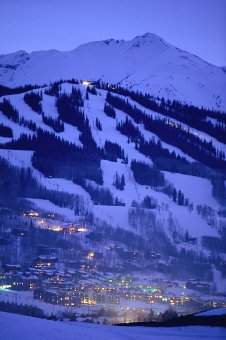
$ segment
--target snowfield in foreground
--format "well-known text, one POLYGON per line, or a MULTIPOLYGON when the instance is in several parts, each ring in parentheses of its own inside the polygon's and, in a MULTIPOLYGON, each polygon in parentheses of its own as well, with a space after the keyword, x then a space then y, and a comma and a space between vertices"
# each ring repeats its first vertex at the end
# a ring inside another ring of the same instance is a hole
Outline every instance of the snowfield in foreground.
POLYGON ((127 339, 131 340, 136 339, 142 340, 149 339, 165 339, 169 340, 178 339, 184 340, 189 339, 201 339, 201 338, 210 340, 217 339, 226 339, 226 328, 203 327, 199 326, 195 327, 161 328, 135 327, 120 327, 100 325, 76 322, 75 323, 43 320, 30 317, 6 313, 0 312, 0 327, 1 329, 0 338, 6 340, 18 339, 29 340, 61 340, 65 339, 70 340, 84 340, 88 339, 109 340, 123 340, 127 339))

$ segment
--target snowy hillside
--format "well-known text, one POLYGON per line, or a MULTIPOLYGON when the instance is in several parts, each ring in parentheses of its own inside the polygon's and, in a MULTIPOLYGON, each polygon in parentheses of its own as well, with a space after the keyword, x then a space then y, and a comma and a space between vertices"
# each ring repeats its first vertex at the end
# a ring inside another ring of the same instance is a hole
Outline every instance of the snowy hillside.
POLYGON ((152 338, 162 340, 166 339, 170 340, 176 339, 180 340, 206 338, 204 339, 211 340, 224 339, 226 334, 225 328, 215 327, 209 327, 195 326, 175 328, 161 328, 139 327, 119 327, 98 325, 76 322, 75 323, 43 320, 30 317, 0 312, 0 317, 1 335, 3 340, 11 340, 17 338, 19 333, 24 340, 34 339, 32 340, 51 340, 56 339, 61 340, 65 339, 72 340, 83 340, 95 338, 102 340, 110 339, 109 340, 139 339, 144 340, 152 338))
POLYGON ((178 100, 194 105, 226 111, 226 98, 225 94, 226 82, 226 74, 224 68, 214 66, 204 61, 198 57, 173 46, 154 34, 148 33, 142 36, 138 36, 130 41, 119 40, 108 40, 84 44, 69 52, 61 52, 56 50, 40 51, 29 53, 22 51, 0 56, 0 84, 11 87, 20 86, 26 84, 45 84, 61 79, 78 79, 99 80, 123 86, 131 89, 149 93, 155 96, 178 100))
MULTIPOLYGON (((225 280, 223 273, 223 265, 226 258, 225 243, 225 214, 224 210, 225 198, 225 158, 226 148, 224 131, 225 123, 218 124, 218 115, 210 125, 207 119, 213 112, 196 109, 197 117, 191 115, 188 127, 184 111, 191 109, 187 106, 180 106, 180 115, 163 101, 153 102, 151 97, 144 97, 119 87, 103 83, 89 86, 75 80, 66 82, 61 82, 24 92, 0 97, 0 158, 3 176, 0 182, 0 202, 3 207, 18 209, 18 200, 24 199, 42 214, 47 213, 57 214, 59 224, 74 223, 83 219, 91 235, 86 246, 105 253, 113 246, 120 245, 120 251, 135 250, 157 253, 155 269, 162 271, 171 266, 173 272, 181 264, 182 271, 178 271, 179 279, 191 278, 199 274, 199 261, 203 261, 203 267, 211 259, 208 270, 204 267, 201 278, 212 277, 208 280, 222 293, 225 280), (190 259, 191 255, 198 264, 188 271, 185 258, 190 259), (220 264, 215 266, 216 253, 220 264), (201 124, 196 125, 199 116, 201 124), (93 238, 95 245, 89 245, 93 238), (97 243, 95 237, 101 238, 97 243), (219 279, 223 284, 218 285, 219 279)), ((139 267, 147 262, 139 260, 139 267)), ((42 226, 44 222, 40 219, 37 223, 42 226)), ((81 246, 85 245, 82 238, 81 246)))
MULTIPOLYGON (((10 150, 10 144, 6 144, 6 149, 0 150, 0 156, 8 160, 11 164, 21 167, 33 168, 33 174, 44 187, 81 195, 85 201, 88 208, 92 210, 96 216, 101 218, 113 226, 135 231, 128 220, 128 213, 134 201, 140 203, 148 195, 156 199, 158 207, 155 212, 156 218, 165 226, 167 235, 173 233, 167 229, 172 228, 177 231, 180 239, 188 229, 190 236, 200 239, 203 235, 212 236, 218 236, 218 218, 216 214, 220 206, 212 196, 211 182, 207 179, 178 173, 165 172, 166 183, 172 184, 179 193, 179 189, 189 201, 189 206, 177 204, 167 195, 156 188, 149 185, 141 185, 135 181, 130 166, 131 161, 144 162, 153 165, 151 158, 138 151, 134 142, 128 142, 128 137, 116 129, 117 123, 125 121, 129 116, 121 110, 115 110, 116 118, 109 117, 104 111, 107 91, 100 89, 96 95, 89 93, 89 99, 85 99, 86 91, 86 86, 78 85, 84 99, 84 113, 88 119, 95 143, 100 148, 104 148, 107 142, 119 144, 128 159, 128 164, 118 158, 116 163, 106 159, 102 159, 100 164, 103 177, 103 187, 110 190, 113 195, 123 202, 124 206, 118 206, 94 205, 90 195, 79 185, 72 182, 72 178, 50 178, 33 167, 32 160, 33 151, 10 150), (197 205, 210 206, 213 212, 211 223, 200 215, 196 209, 197 205), (119 190, 114 184, 116 173, 119 177, 124 176, 125 182, 124 190, 119 190), (96 127, 96 121, 101 121, 101 130, 96 127), (170 227, 169 219, 172 219, 170 227)), ((11 104, 18 112, 20 117, 35 123, 37 129, 53 133, 64 141, 72 143, 79 147, 83 146, 79 138, 80 133, 77 127, 64 122, 64 131, 57 133, 49 126, 44 123, 41 115, 33 111, 24 101, 24 94, 5 96, 0 101, 9 100, 11 104)), ((34 132, 23 126, 16 124, 1 113, 1 121, 13 130, 13 138, 1 138, 2 143, 17 139, 24 134, 36 136, 34 132)), ((42 89, 42 108, 45 115, 55 118, 58 116, 54 97, 47 95, 42 89)), ((195 161, 180 149, 180 144, 177 148, 173 146, 163 142, 164 147, 179 156, 186 158, 188 163, 195 161)), ((146 141, 156 138, 156 140, 160 140, 158 136, 145 129, 143 125, 133 122, 135 127, 144 135, 146 141)), ((61 87, 61 93, 71 93, 75 85, 63 83, 61 87)), ((218 150, 225 152, 226 148, 224 144, 216 141, 214 145, 218 150)), ((142 107, 148 114, 157 115, 142 107)), ((91 181, 92 185, 98 185, 91 181)), ((51 208, 47 203, 47 209, 51 208)))

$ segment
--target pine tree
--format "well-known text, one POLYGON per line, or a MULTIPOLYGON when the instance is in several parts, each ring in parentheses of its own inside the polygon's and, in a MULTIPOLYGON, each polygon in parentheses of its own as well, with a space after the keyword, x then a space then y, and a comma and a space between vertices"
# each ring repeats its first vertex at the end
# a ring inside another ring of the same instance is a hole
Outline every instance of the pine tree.
POLYGON ((124 190, 125 184, 125 180, 124 173, 121 178, 121 183, 120 184, 121 190, 124 190))
POLYGON ((173 201, 176 202, 177 202, 177 192, 175 188, 174 187, 173 194, 173 201))

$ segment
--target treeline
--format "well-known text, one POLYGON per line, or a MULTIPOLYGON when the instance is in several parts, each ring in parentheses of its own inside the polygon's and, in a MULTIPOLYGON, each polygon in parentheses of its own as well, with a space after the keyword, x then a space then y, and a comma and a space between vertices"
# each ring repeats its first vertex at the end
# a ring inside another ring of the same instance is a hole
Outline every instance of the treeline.
POLYGON ((91 184, 87 182, 84 178, 79 176, 75 176, 73 180, 74 182, 82 187, 89 193, 92 200, 95 205, 99 205, 118 206, 124 206, 124 203, 120 201, 117 197, 114 198, 110 190, 106 188, 102 188, 91 184))
POLYGON ((117 123, 116 128, 119 131, 124 135, 128 137, 128 142, 139 142, 142 138, 143 140, 143 136, 140 131, 138 127, 135 127, 131 120, 126 116, 126 120, 123 122, 117 123))
POLYGON ((181 191, 180 189, 177 193, 177 191, 174 187, 173 194, 173 201, 179 205, 182 206, 187 206, 189 202, 188 199, 184 197, 184 195, 181 191))
POLYGON ((131 206, 131 207, 138 208, 153 209, 157 208, 157 200, 152 197, 148 195, 147 196, 146 195, 141 203, 140 203, 134 200, 132 201, 131 206))
POLYGON ((198 108, 192 105, 183 104, 178 101, 171 101, 169 100, 165 101, 163 97, 159 102, 151 98, 150 95, 144 95, 140 93, 132 94, 131 98, 143 106, 149 109, 160 113, 166 116, 166 117, 170 117, 186 124, 196 129, 204 132, 224 143, 226 143, 226 113, 220 113, 216 111, 204 109, 205 108, 198 108), (217 122, 214 124, 207 118, 211 117, 217 120, 221 121, 221 123, 217 122))
POLYGON ((0 301, 0 310, 3 312, 12 313, 17 314, 30 316, 40 318, 45 318, 45 316, 42 309, 39 308, 35 306, 29 305, 25 305, 19 304, 12 302, 8 302, 0 301))
POLYGON ((86 94, 91 93, 89 94, 96 95, 97 95, 97 92, 95 86, 87 86, 86 90, 86 94))
POLYGON ((17 110, 13 107, 11 103, 8 99, 4 98, 2 102, 0 102, 0 109, 6 117, 16 123, 20 122, 19 121, 19 114, 17 110))
POLYGON ((99 184, 103 183, 102 173, 100 167, 100 155, 101 151, 97 148, 96 152, 93 150, 85 150, 73 144, 66 141, 52 133, 38 129, 37 134, 32 136, 24 134, 20 135, 20 138, 1 145, 1 148, 7 148, 19 150, 31 150, 35 151, 32 160, 33 166, 43 173, 46 176, 60 177, 64 178, 71 179, 77 175, 94 181, 99 184))
POLYGON ((225 180, 222 175, 221 177, 219 175, 212 178, 212 193, 213 197, 214 197, 223 205, 225 205, 226 203, 226 191, 225 180))
POLYGON ((3 125, 5 124, 0 124, 0 135, 1 137, 5 137, 12 138, 13 136, 13 132, 11 128, 10 127, 3 125))
POLYGON ((53 83, 48 89, 46 89, 44 93, 48 95, 58 97, 59 95, 59 91, 61 91, 61 87, 59 83, 57 82, 53 83))
POLYGON ((116 113, 113 107, 112 106, 105 103, 104 110, 105 114, 109 117, 114 118, 116 117, 116 113))
POLYGON ((156 141, 154 137, 146 141, 143 135, 140 131, 138 127, 135 127, 131 120, 126 117, 126 120, 117 124, 117 130, 128 137, 128 142, 134 142, 136 148, 139 152, 152 159, 156 167, 162 170, 181 173, 186 174, 199 176, 204 177, 206 176, 206 169, 201 165, 195 162, 191 163, 186 158, 179 155, 176 155, 175 151, 170 151, 166 148, 163 148, 162 144, 160 140, 156 141))
POLYGON ((56 119, 55 119, 51 117, 47 116, 43 113, 42 114, 42 119, 45 124, 49 126, 57 133, 63 132, 64 130, 64 124, 60 119, 58 116, 56 119))
POLYGON ((154 118, 150 115, 146 114, 135 106, 131 105, 128 101, 121 98, 115 96, 108 92, 106 98, 107 102, 118 109, 122 110, 133 118, 136 123, 140 123, 144 124, 145 129, 154 133, 158 135, 158 137, 167 143, 177 147, 179 146, 182 151, 189 155, 193 158, 210 167, 215 169, 224 170, 226 167, 225 154, 221 151, 219 151, 213 146, 212 141, 208 142, 206 140, 202 140, 198 137, 190 133, 189 130, 184 130, 181 125, 176 125, 166 119, 154 118))
POLYGON ((14 88, 10 88, 2 85, 0 85, 0 97, 3 96, 16 94, 20 94, 25 92, 30 91, 35 89, 44 87, 44 84, 43 86, 27 84, 27 85, 22 86, 14 88))
POLYGON ((148 241, 141 236, 131 231, 128 231, 124 229, 118 227, 116 228, 112 227, 105 223, 104 222, 102 226, 99 222, 96 226, 95 232, 92 232, 86 237, 95 242, 104 242, 105 245, 109 243, 110 244, 121 243, 127 245, 127 249, 133 251, 137 249, 142 250, 142 251, 150 249, 147 245, 148 241))
POLYGON ((61 207, 67 207, 73 209, 77 213, 84 212, 84 204, 83 199, 77 195, 67 194, 69 193, 53 190, 49 190, 45 187, 41 186, 34 177, 30 168, 21 168, 13 166, 4 159, 0 158, 1 177, 0 180, 0 206, 15 208, 15 206, 18 206, 18 199, 24 197, 44 199, 48 200, 61 207), (5 194, 7 191, 7 195, 5 194))
POLYGON ((164 186, 165 184, 164 174, 160 172, 160 170, 146 163, 137 161, 132 159, 131 164, 131 169, 133 173, 133 175, 137 183, 143 185, 154 186, 152 187, 164 186))
POLYGON ((85 150, 61 139, 53 134, 50 134, 40 130, 37 135, 36 148, 32 161, 34 166, 44 173, 46 176, 61 177, 71 179, 78 176, 92 180, 99 184, 103 184, 102 174, 100 166, 100 149, 92 149, 86 148, 85 150))
POLYGON ((111 161, 117 161, 117 158, 119 158, 123 160, 125 160, 125 156, 123 148, 118 144, 116 143, 111 142, 108 140, 106 140, 105 143, 104 148, 105 154, 107 159, 111 161))
POLYGON ((131 207, 128 212, 128 220, 130 225, 139 235, 144 237, 148 246, 148 252, 153 251, 157 253, 165 254, 168 256, 176 256, 177 252, 176 246, 172 243, 170 237, 166 232, 164 228, 164 223, 157 219, 155 211, 148 209, 143 209, 139 207, 131 207))
POLYGON ((39 114, 43 114, 41 113, 43 112, 41 103, 42 99, 42 92, 29 92, 24 95, 24 100, 25 102, 31 109, 39 114))
POLYGON ((117 189, 122 191, 123 189, 124 191, 125 183, 125 178, 123 173, 121 177, 116 171, 115 178, 113 184, 117 189))

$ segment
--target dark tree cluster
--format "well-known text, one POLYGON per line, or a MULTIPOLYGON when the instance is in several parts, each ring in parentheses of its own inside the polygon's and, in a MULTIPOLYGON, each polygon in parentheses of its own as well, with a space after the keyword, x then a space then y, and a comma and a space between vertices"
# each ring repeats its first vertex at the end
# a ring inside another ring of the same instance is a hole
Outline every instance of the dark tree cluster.
POLYGON ((3 149, 23 150, 35 150, 37 142, 37 137, 34 135, 21 134, 19 138, 17 140, 13 140, 9 142, 2 144, 0 144, 0 147, 3 149))
POLYGON ((150 131, 158 135, 158 137, 167 143, 177 147, 179 145, 181 150, 195 159, 208 166, 215 169, 224 170, 226 167, 225 155, 222 151, 218 151, 213 145, 212 140, 208 142, 206 140, 202 140, 197 136, 193 134, 189 130, 184 130, 181 125, 176 125, 167 119, 154 118, 150 115, 148 115, 143 112, 135 106, 131 105, 128 101, 121 98, 115 96, 108 92, 106 99, 108 103, 117 108, 123 111, 132 117, 136 123, 143 123, 146 130, 150 131))
POLYGON ((101 150, 97 149, 96 150, 82 149, 73 144, 66 141, 52 133, 38 129, 37 134, 33 136, 22 134, 19 139, 1 145, 2 148, 9 148, 19 150, 34 150, 35 152, 32 161, 34 167, 41 171, 44 175, 71 179, 77 175, 95 181, 99 184, 103 184, 102 173, 100 167, 100 159, 101 150))
POLYGON ((118 243, 118 242, 126 245, 129 250, 139 249, 140 250, 144 250, 148 249, 147 245, 143 237, 140 236, 124 229, 118 227, 114 228, 110 226, 105 224, 104 227, 98 226, 96 228, 96 232, 94 233, 89 233, 92 234, 87 236, 88 238, 96 240, 97 239, 100 243, 103 239, 105 243, 110 242, 111 244, 118 243))
POLYGON ((43 110, 42 109, 42 103, 41 105, 42 97, 42 92, 38 93, 39 92, 29 92, 24 95, 24 100, 26 104, 30 106, 31 109, 39 114, 42 114, 43 110))
POLYGON ((54 136, 53 134, 49 134, 43 131, 39 131, 38 136, 38 149, 34 155, 33 160, 33 165, 43 172, 45 174, 49 176, 60 177, 71 179, 78 175, 84 178, 87 178, 101 184, 103 183, 102 174, 100 167, 100 149, 85 149, 85 150, 54 136))
POLYGON ((116 117, 116 113, 114 109, 111 105, 105 103, 104 110, 105 114, 109 117, 114 118, 116 117))
POLYGON ((156 141, 154 137, 150 140, 146 141, 143 135, 140 131, 138 127, 135 127, 131 120, 127 116, 125 122, 118 123, 116 128, 123 134, 128 137, 128 142, 132 141, 136 143, 136 149, 140 152, 149 157, 153 160, 155 166, 161 170, 180 173, 202 177, 209 177, 211 171, 201 164, 197 162, 189 162, 186 158, 176 154, 174 151, 170 152, 168 148, 163 148, 162 144, 160 140, 156 141))
POLYGON ((89 193, 91 198, 95 205, 102 204, 100 205, 118 206, 122 206, 125 205, 116 198, 115 199, 109 189, 98 187, 91 184, 87 184, 85 179, 84 178, 80 176, 76 176, 73 180, 75 183, 81 186, 89 193))
POLYGON ((133 175, 137 183, 143 185, 148 185, 153 187, 164 186, 165 182, 164 175, 156 168, 145 163, 134 160, 132 160, 131 163, 131 170, 133 171, 133 175))
POLYGON ((157 208, 157 202, 153 197, 149 196, 145 196, 141 204, 142 207, 148 209, 153 209, 157 208))
POLYGON ((131 120, 126 117, 126 120, 117 124, 116 129, 122 133, 122 134, 127 136, 128 137, 128 141, 136 142, 140 141, 143 137, 140 131, 139 132, 139 128, 135 127, 131 120))
POLYGON ((102 126, 99 119, 97 117, 96 120, 96 128, 100 131, 102 131, 102 126))
POLYGON ((59 133, 64 131, 64 124, 60 119, 59 117, 55 119, 51 117, 43 115, 45 114, 43 112, 42 117, 42 119, 44 123, 52 128, 55 132, 59 133))
POLYGON ((0 104, 0 109, 5 116, 9 119, 17 123, 18 121, 19 123, 19 115, 18 111, 14 108, 9 100, 4 98, 2 102, 0 104))
POLYGON ((181 206, 185 206, 183 205, 187 206, 188 204, 188 199, 185 199, 184 195, 181 191, 180 189, 177 193, 177 191, 174 187, 173 194, 173 201, 179 205, 181 206))
POLYGON ((86 187, 86 191, 90 194, 92 201, 93 199, 94 204, 99 205, 118 206, 123 206, 124 204, 117 199, 119 198, 114 198, 109 189, 103 188, 96 188, 91 185, 87 185, 86 187))
POLYGON ((27 120, 23 117, 22 116, 19 120, 19 124, 23 126, 28 128, 29 129, 34 132, 35 130, 36 132, 37 128, 36 123, 31 120, 27 120))
POLYGON ((87 90, 86 88, 87 93, 94 94, 92 95, 97 95, 97 92, 95 87, 93 86, 87 86, 87 90))
POLYGON ((122 175, 121 177, 116 171, 115 178, 113 184, 117 189, 122 191, 123 189, 124 191, 125 183, 125 178, 123 174, 122 175))
POLYGON ((215 198, 222 204, 224 205, 226 202, 226 190, 225 181, 223 177, 218 175, 219 176, 215 176, 212 180, 212 193, 215 198))
POLYGON ((107 140, 105 142, 104 148, 105 154, 107 159, 111 161, 117 161, 117 157, 118 158, 125 160, 125 156, 123 148, 118 144, 116 143, 111 142, 107 140))
POLYGON ((178 120, 192 127, 205 132, 215 138, 224 143, 226 142, 226 113, 214 110, 203 109, 203 107, 199 108, 195 106, 181 103, 180 101, 175 100, 171 101, 169 100, 165 101, 164 98, 155 97, 148 94, 144 94, 140 92, 136 92, 123 88, 119 86, 109 86, 109 84, 99 83, 99 87, 124 96, 127 96, 141 105, 153 111, 158 112, 167 117, 170 117, 178 120), (212 123, 209 117, 216 119, 218 123, 212 123))
POLYGON ((183 104, 178 101, 172 101, 168 100, 166 101, 162 97, 160 101, 157 101, 148 95, 144 95, 140 93, 131 95, 131 98, 143 106, 147 108, 160 113, 166 116, 166 117, 170 117, 182 122, 194 128, 204 132, 224 143, 226 143, 226 113, 220 113, 216 111, 204 109, 205 108, 198 108, 192 105, 183 104), (210 117, 220 121, 220 122, 213 124, 209 118, 210 117))
POLYGON ((5 116, 9 119, 18 124, 28 128, 33 131, 37 130, 36 129, 36 124, 32 121, 27 120, 23 117, 19 118, 19 113, 16 108, 14 108, 9 100, 4 98, 3 100, 4 101, 0 103, 0 109, 5 116))
POLYGON ((185 157, 182 157, 178 155, 176 155, 175 151, 170 152, 169 149, 163 148, 160 140, 156 141, 157 140, 153 137, 151 140, 145 141, 144 138, 141 138, 140 142, 137 146, 137 149, 142 153, 147 156, 152 158, 152 160, 155 160, 157 158, 165 158, 177 160, 185 163, 189 163, 185 157))
POLYGON ((60 93, 61 88, 60 84, 57 82, 53 83, 48 89, 46 89, 44 93, 47 95, 58 97, 59 95, 59 91, 60 93))
POLYGON ((85 104, 82 97, 81 91, 74 86, 70 95, 66 94, 67 93, 60 94, 56 101, 56 105, 59 113, 59 118, 66 123, 70 124, 77 127, 81 133, 80 140, 83 144, 86 149, 95 151, 97 148, 96 144, 92 136, 91 127, 90 129, 88 118, 84 116, 84 112, 79 108, 85 104))
POLYGON ((11 128, 10 127, 3 125, 5 124, 0 124, 0 135, 1 137, 5 137, 12 138, 13 136, 13 132, 11 128))
MULTIPOLYGON (((0 158, 1 177, 0 180, 0 205, 14 208, 17 204, 17 200, 22 197, 39 198, 49 200, 55 204, 61 207, 68 207, 74 209, 77 213, 83 209, 81 200, 80 200, 79 196, 57 191, 47 189, 41 186, 33 176, 32 172, 30 168, 21 168, 15 167, 11 165, 4 159, 0 158), (4 193, 7 192, 7 195, 4 193)), ((20 202, 20 207, 22 205, 20 202)))
POLYGON ((1 301, 0 304, 0 310, 4 312, 16 314, 25 315, 40 318, 45 318, 45 316, 42 309, 39 308, 35 306, 29 305, 25 305, 19 304, 12 302, 7 302, 1 301))
POLYGON ((84 119, 83 115, 84 115, 80 108, 81 107, 83 107, 84 103, 82 96, 81 91, 75 87, 73 87, 72 90, 71 94, 62 93, 57 97, 56 102, 56 106, 58 110, 60 119, 61 119, 66 123, 70 124, 79 128, 83 123, 84 119))
POLYGON ((39 88, 43 87, 44 86, 34 85, 27 84, 27 85, 22 86, 14 88, 10 88, 2 85, 0 85, 0 97, 3 96, 9 95, 18 94, 33 90, 39 88))

